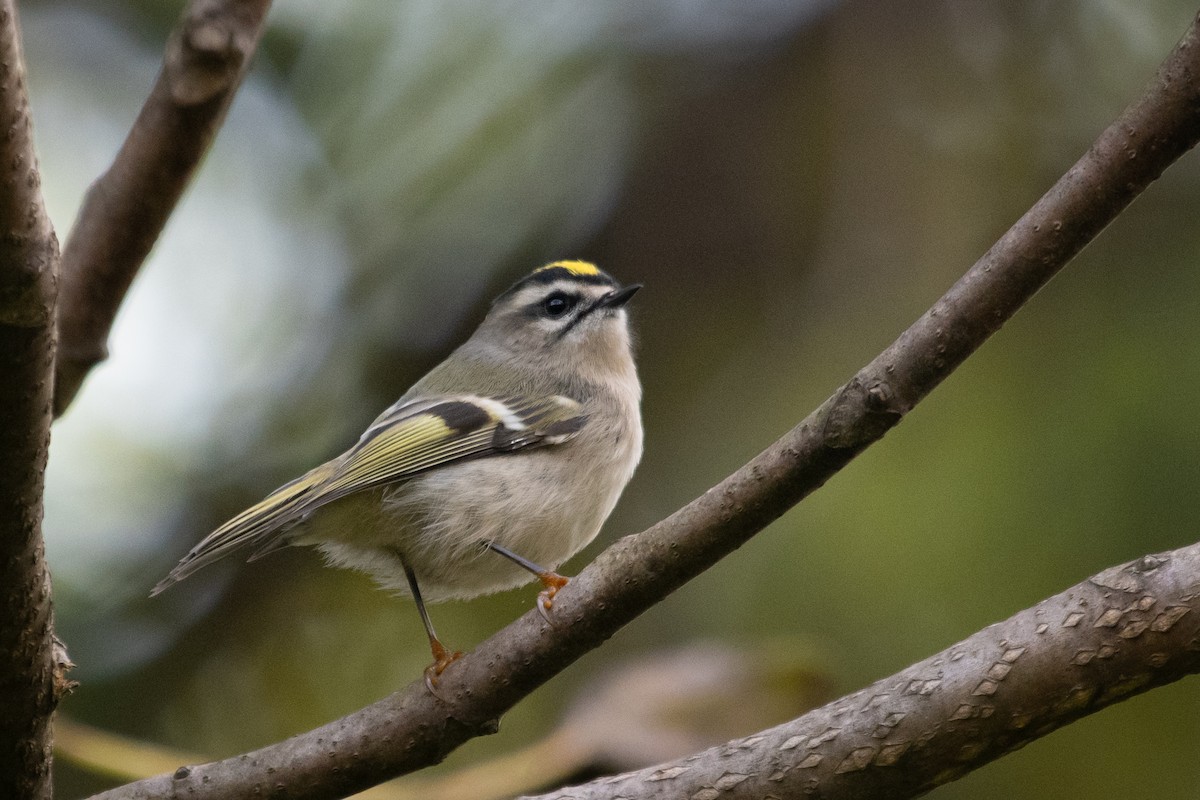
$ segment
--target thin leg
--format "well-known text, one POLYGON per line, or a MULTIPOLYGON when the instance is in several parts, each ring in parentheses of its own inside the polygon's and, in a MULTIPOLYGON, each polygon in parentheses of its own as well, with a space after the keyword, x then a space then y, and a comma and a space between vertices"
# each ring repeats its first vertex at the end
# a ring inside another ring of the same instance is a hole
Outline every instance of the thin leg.
POLYGON ((548 570, 492 541, 488 541, 484 545, 494 552, 510 560, 519 566, 533 573, 542 583, 545 588, 538 596, 538 609, 545 620, 550 621, 549 613, 553 606, 553 599, 558 590, 567 584, 569 579, 551 570, 548 570))
POLYGON ((422 598, 415 574, 405 559, 397 553, 403 567, 415 603, 429 640, 434 662, 425 671, 425 681, 430 692, 435 694, 434 689, 437 679, 447 666, 462 655, 462 652, 451 651, 442 644, 436 634, 422 598))

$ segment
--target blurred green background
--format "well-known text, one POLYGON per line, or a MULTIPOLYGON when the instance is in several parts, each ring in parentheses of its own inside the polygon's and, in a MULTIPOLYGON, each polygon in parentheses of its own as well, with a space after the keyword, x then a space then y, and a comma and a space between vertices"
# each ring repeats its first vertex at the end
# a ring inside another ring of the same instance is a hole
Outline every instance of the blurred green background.
MULTIPOLYGON (((492 295, 535 265, 564 256, 593 259, 620 279, 646 284, 633 306, 645 392, 646 458, 600 539, 564 569, 572 573, 615 537, 645 528, 713 484, 800 420, 930 305, 1081 153, 1142 87, 1188 25, 1197 5, 1184 2, 832 2, 634 0, 588 3, 523 0, 277 0, 263 48, 215 146, 136 284, 113 333, 111 352, 53 434, 45 526, 60 630, 83 682, 63 711, 109 730, 218 758, 268 743, 350 712, 417 678, 429 657, 416 613, 357 575, 327 570, 310 550, 210 568, 153 601, 147 591, 200 536, 274 487, 348 446, 367 423, 475 326, 492 295)), ((438 769, 450 771, 533 741, 555 725, 570 697, 619 662, 704 638, 748 646, 785 636, 839 695, 898 670, 1111 564, 1194 541, 1200 505, 1200 421, 1190 403, 1200 388, 1200 159, 1190 153, 897 429, 797 509, 509 713, 499 735, 469 743, 438 769)), ((180 2, 23 3, 34 120, 50 212, 64 239, 86 186, 108 164, 152 83, 180 2)), ((1192 798, 1200 792, 1200 687, 1194 679, 1139 697, 1052 735, 930 796, 942 799, 1070 796, 1192 798)), ((445 641, 467 649, 531 607, 535 589, 431 608, 445 641)), ((76 797, 112 783, 59 761, 59 797, 76 797)))

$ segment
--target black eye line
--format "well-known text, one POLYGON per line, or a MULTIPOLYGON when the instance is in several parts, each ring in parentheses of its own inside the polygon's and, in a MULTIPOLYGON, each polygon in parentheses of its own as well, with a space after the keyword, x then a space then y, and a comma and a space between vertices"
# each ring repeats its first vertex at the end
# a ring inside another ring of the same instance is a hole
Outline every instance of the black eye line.
MULTIPOLYGON (((591 314, 599 309, 603 307, 603 303, 611 293, 610 292, 583 306, 568 323, 561 328, 557 333, 555 338, 556 342, 562 339, 575 327, 591 314)), ((583 298, 579 298, 581 302, 583 298)))

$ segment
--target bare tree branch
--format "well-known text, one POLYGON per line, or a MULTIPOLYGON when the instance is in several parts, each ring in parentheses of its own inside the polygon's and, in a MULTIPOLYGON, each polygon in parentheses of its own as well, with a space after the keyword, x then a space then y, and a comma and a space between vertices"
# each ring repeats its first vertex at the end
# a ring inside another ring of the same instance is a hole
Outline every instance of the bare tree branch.
POLYGON ((436 762, 468 738, 495 731, 500 714, 662 598, 736 548, 820 485, 871 443, 878 440, 1009 317, 1200 136, 1200 50, 1195 22, 1142 97, 1102 134, 1089 152, 928 312, 802 423, 724 481, 649 530, 618 540, 557 595, 552 626, 530 611, 447 669, 434 698, 419 680, 404 690, 321 728, 234 758, 180 770, 96 795, 106 800, 159 797, 224 798, 284 794, 293 799, 338 797, 436 762))
POLYGON ((49 441, 52 370, 55 352, 54 307, 57 284, 58 252, 56 237, 43 206, 26 87, 26 73, 15 2, 0 0, 0 131, 0 274, 0 699, 0 797, 19 799, 50 797, 50 717, 65 687, 65 658, 55 646, 49 578, 44 562, 41 530, 43 481, 49 441))
POLYGON ((211 143, 244 76, 260 37, 270 0, 191 0, 168 42, 159 77, 112 166, 90 188, 63 251, 59 321, 60 347, 56 369, 55 416, 63 414, 91 368, 107 357, 107 337, 121 301, 211 143))
POLYGON ((593 800, 719 797, 723 800, 812 796, 830 800, 882 797, 911 798, 958 778, 1085 715, 1200 670, 1200 543, 1113 567, 884 680, 775 728, 666 764, 541 795, 537 800, 593 800))

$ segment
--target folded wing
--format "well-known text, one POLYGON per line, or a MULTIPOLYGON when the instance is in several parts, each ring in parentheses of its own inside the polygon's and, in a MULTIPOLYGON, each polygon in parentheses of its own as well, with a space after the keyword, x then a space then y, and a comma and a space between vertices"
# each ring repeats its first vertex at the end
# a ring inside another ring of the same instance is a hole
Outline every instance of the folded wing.
POLYGON ((244 547, 258 546, 255 557, 288 544, 284 531, 303 521, 320 506, 364 489, 399 482, 434 468, 462 460, 516 452, 528 448, 561 444, 575 435, 588 421, 576 401, 562 396, 539 398, 492 398, 466 395, 397 403, 378 418, 348 452, 274 491, 268 497, 222 525, 197 544, 150 593, 157 594, 200 568, 244 547))

